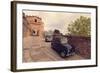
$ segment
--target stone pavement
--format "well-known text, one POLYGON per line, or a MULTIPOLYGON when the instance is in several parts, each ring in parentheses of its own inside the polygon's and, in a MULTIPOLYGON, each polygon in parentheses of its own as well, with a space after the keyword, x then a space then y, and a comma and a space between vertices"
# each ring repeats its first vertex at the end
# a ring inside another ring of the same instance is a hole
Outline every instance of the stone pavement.
POLYGON ((76 55, 65 58, 61 58, 52 48, 51 50, 50 43, 51 42, 46 42, 43 40, 39 39, 39 37, 33 37, 29 36, 31 37, 27 37, 23 39, 23 47, 24 45, 23 52, 23 62, 32 62, 47 61, 54 61, 69 60, 79 60, 84 59, 84 58, 76 54, 76 55))

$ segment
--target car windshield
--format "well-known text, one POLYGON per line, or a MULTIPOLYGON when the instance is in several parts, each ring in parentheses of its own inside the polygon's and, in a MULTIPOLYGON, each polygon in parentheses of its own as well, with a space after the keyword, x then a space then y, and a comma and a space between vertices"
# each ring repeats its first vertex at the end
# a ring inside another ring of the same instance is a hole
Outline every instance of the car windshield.
POLYGON ((67 37, 63 37, 62 35, 61 39, 61 43, 64 44, 68 43, 67 37))

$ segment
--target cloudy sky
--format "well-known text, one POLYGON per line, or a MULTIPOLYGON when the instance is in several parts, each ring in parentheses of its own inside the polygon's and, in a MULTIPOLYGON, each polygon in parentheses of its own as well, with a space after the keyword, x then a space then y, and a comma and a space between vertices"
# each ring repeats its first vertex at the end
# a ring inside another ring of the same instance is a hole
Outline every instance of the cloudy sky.
POLYGON ((41 18, 42 18, 42 20, 44 23, 44 27, 45 31, 51 30, 58 29, 64 34, 68 33, 67 32, 67 30, 68 24, 69 24, 73 21, 80 17, 81 16, 89 17, 92 15, 88 13, 78 13, 64 12, 55 12, 41 11, 25 11, 27 10, 23 11, 25 14, 26 15, 32 15, 30 16, 34 15, 32 16, 37 16, 41 18))

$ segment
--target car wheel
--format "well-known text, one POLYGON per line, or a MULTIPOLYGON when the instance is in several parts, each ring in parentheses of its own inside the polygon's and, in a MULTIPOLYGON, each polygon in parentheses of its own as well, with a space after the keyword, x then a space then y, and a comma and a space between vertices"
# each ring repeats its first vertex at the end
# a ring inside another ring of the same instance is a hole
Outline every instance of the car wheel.
POLYGON ((63 52, 61 52, 60 55, 62 58, 66 57, 66 54, 63 52))

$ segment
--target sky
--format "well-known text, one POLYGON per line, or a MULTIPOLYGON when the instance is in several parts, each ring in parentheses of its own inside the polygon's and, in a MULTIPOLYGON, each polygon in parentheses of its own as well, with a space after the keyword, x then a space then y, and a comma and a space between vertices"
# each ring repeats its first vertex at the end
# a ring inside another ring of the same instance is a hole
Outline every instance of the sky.
POLYGON ((91 17, 91 14, 89 13, 79 13, 65 12, 57 12, 43 11, 34 11, 24 10, 23 13, 24 11, 25 15, 27 15, 31 16, 29 15, 33 16, 37 16, 41 18, 42 18, 42 20, 44 24, 44 29, 45 31, 52 30, 52 31, 56 29, 59 29, 61 33, 66 34, 68 33, 67 26, 68 28, 68 24, 69 24, 81 16, 90 17, 91 17))

